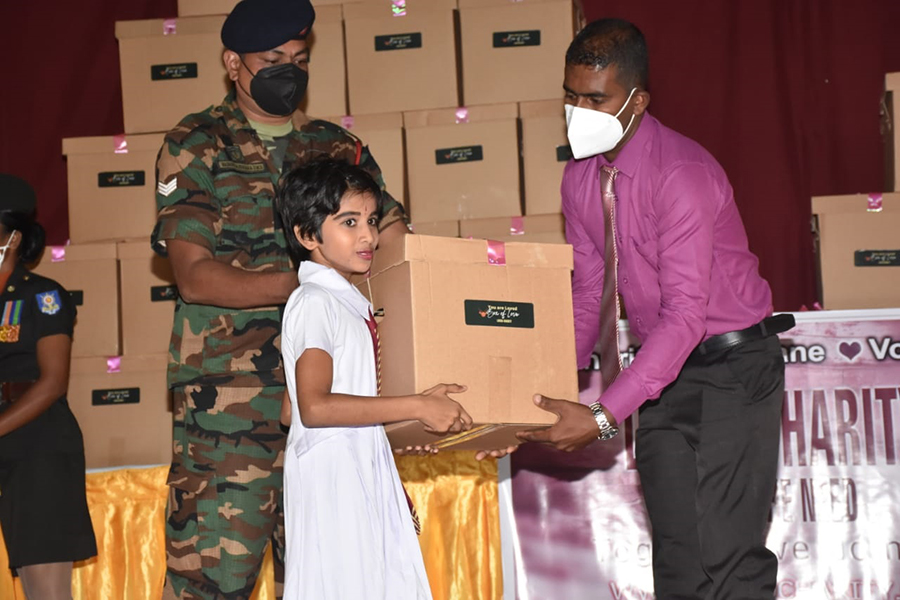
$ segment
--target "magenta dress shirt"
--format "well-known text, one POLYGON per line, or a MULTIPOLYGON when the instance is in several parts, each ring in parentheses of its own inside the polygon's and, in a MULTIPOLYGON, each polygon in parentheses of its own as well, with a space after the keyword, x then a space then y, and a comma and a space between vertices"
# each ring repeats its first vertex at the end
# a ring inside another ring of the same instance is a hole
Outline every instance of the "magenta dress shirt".
POLYGON ((620 170, 615 181, 619 292, 623 297, 630 327, 643 346, 631 364, 602 395, 601 402, 620 423, 648 399, 656 399, 664 388, 676 379, 690 352, 707 337, 749 327, 772 314, 771 290, 758 273, 758 259, 749 251, 747 237, 726 174, 716 160, 698 144, 664 126, 646 112, 637 131, 611 164, 602 156, 568 161, 561 186, 567 240, 574 248, 573 294, 578 367, 587 367, 599 334, 599 309, 604 273, 604 224, 599 176, 600 167, 608 163, 620 170))

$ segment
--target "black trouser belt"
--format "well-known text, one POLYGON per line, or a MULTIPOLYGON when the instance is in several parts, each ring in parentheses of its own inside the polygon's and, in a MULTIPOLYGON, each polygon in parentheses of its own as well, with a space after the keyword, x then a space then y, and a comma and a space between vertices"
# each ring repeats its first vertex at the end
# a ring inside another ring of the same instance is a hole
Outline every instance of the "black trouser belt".
POLYGON ((12 402, 24 395, 34 382, 32 381, 23 381, 7 382, 9 381, 0 383, 0 404, 5 403, 12 402))
POLYGON ((704 356, 740 345, 749 342, 765 338, 791 329, 796 324, 793 314, 786 313, 772 316, 748 328, 713 336, 703 342, 691 353, 692 357, 704 356))

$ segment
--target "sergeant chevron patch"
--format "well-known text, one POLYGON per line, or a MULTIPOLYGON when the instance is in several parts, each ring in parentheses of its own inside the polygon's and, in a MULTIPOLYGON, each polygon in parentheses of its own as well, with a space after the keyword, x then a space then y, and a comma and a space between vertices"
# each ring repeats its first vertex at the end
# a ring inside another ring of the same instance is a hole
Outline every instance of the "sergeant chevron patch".
POLYGON ((164 183, 161 181, 158 182, 157 191, 161 196, 167 197, 177 189, 177 179, 173 178, 169 183, 164 183))

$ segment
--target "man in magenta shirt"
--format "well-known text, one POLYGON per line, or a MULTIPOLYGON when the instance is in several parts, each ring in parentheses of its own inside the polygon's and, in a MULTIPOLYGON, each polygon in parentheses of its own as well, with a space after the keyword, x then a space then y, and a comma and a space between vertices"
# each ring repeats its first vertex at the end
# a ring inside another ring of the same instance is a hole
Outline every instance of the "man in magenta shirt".
POLYGON ((544 442, 569 452, 617 434, 618 423, 639 409, 636 449, 637 466, 652 527, 654 584, 657 599, 773 599, 778 559, 764 546, 768 511, 774 493, 784 385, 784 363, 776 334, 793 326, 790 315, 772 316, 771 290, 760 276, 726 174, 714 158, 697 143, 665 127, 648 113, 647 52, 642 32, 628 22, 609 19, 592 23, 579 33, 567 51, 564 85, 569 138, 575 158, 566 167, 561 188, 567 240, 574 248, 573 294, 579 367, 586 367, 598 339, 607 249, 601 186, 603 166, 615 168, 613 197, 618 291, 624 301, 630 328, 643 344, 630 366, 620 372, 591 408, 572 401, 534 397, 540 406, 559 415, 558 423, 546 431, 521 434, 524 440, 544 442))

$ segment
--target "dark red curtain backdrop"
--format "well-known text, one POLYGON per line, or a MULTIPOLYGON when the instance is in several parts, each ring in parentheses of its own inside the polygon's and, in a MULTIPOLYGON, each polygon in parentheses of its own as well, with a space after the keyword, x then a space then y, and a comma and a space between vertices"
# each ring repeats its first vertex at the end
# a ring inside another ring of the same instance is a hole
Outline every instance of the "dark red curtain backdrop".
MULTIPOLYGON (((815 300, 815 274, 810 231, 810 196, 883 191, 884 172, 879 107, 885 72, 900 71, 900 3, 896 0, 818 0, 584 0, 587 18, 614 16, 632 20, 644 31, 650 46, 652 113, 670 127, 697 140, 719 159, 732 181, 753 249, 760 258, 762 274, 771 282, 778 310, 794 310, 815 300)), ((121 95, 114 21, 175 16, 177 0, 84 0, 74 3, 1 2, 0 18, 4 31, 0 39, 0 171, 15 173, 30 180, 39 192, 39 215, 54 243, 65 241, 67 232, 65 163, 61 155, 61 138, 121 133, 122 129, 121 95)))

